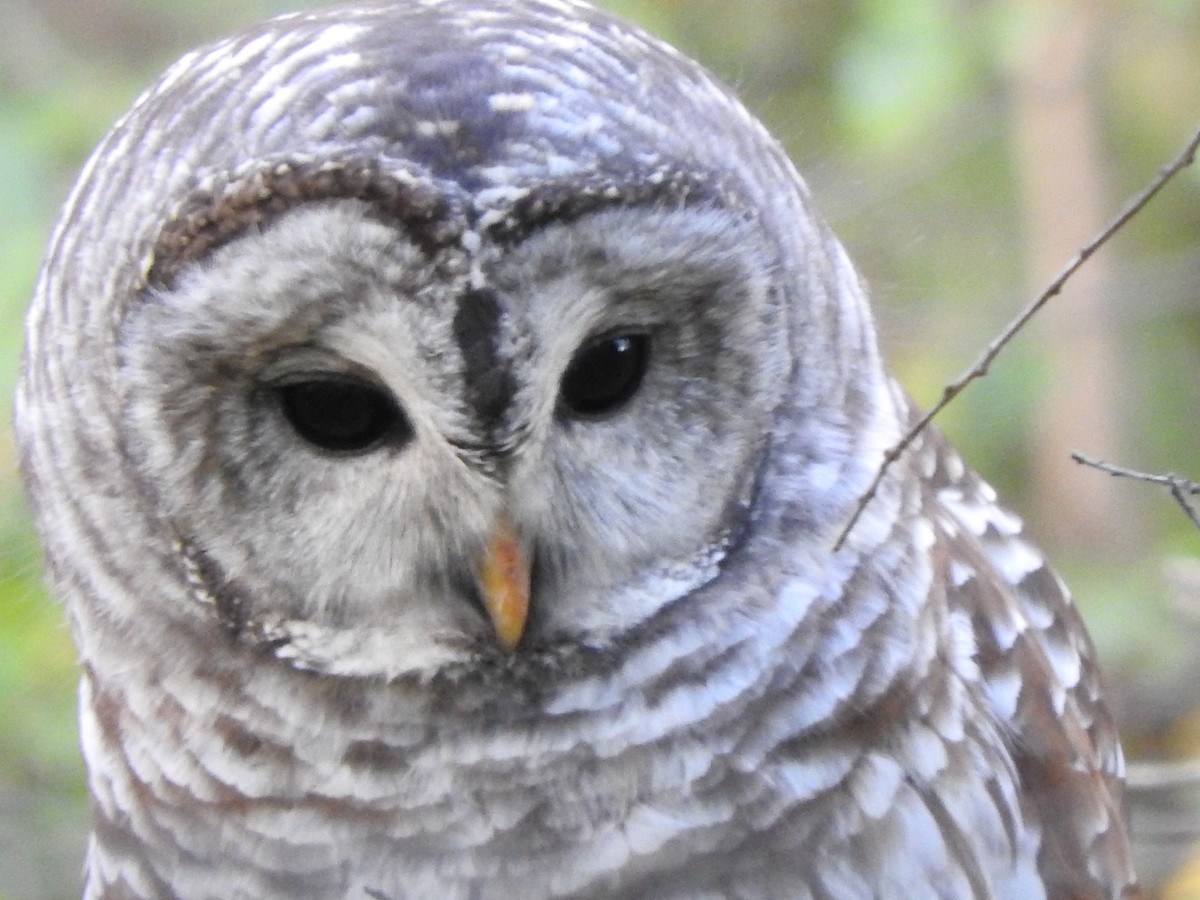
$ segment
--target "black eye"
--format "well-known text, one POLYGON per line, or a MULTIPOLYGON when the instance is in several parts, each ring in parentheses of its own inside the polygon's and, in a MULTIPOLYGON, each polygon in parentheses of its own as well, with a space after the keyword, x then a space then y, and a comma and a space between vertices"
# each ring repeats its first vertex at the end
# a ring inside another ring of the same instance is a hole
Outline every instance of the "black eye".
POLYGON ((621 334, 600 339, 581 347, 566 370, 561 383, 560 400, 563 407, 572 414, 585 417, 600 416, 614 411, 629 401, 636 393, 641 384, 649 358, 650 340, 646 334, 621 334))
POLYGON ((275 389, 285 418, 300 436, 312 444, 325 450, 347 452, 362 451, 371 448, 386 437, 393 436, 398 440, 405 440, 412 436, 411 426, 391 396, 383 390, 365 382, 347 378, 314 378, 280 385, 275 389))

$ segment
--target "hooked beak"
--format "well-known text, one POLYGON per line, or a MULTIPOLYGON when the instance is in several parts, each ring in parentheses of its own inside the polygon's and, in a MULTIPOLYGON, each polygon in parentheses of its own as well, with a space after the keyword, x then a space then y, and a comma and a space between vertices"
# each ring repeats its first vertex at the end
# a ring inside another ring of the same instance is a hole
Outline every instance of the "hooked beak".
POLYGON ((487 546, 477 572, 477 583, 484 606, 490 618, 497 637, 506 650, 513 651, 521 639, 527 622, 530 598, 530 568, 529 554, 522 545, 514 525, 506 514, 501 513, 494 524, 487 546))

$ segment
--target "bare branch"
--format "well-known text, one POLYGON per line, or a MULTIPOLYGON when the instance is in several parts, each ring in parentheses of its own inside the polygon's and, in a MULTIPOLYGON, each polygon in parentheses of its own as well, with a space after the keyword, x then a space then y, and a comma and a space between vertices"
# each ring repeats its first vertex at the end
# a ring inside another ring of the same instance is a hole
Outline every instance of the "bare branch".
POLYGON ((1125 477, 1167 487, 1176 501, 1196 528, 1200 531, 1200 515, 1188 500, 1189 496, 1200 495, 1200 484, 1172 474, 1155 475, 1141 472, 1084 456, 1081 452, 1076 451, 1071 454, 1072 459, 1078 463, 1103 471, 1115 477, 1125 477))
POLYGON ((834 551, 840 550, 867 506, 875 496, 888 470, 937 415, 973 381, 986 375, 991 365, 1008 344, 1053 297, 1059 294, 1066 283, 1083 264, 1146 206, 1175 175, 1194 163, 1200 144, 1200 130, 1196 131, 1178 157, 1162 169, 1154 181, 1131 201, 1121 213, 1115 218, 1072 259, 1049 284, 987 347, 975 363, 965 372, 945 387, 938 402, 916 422, 884 456, 872 482, 860 498, 849 520, 833 546, 834 551))

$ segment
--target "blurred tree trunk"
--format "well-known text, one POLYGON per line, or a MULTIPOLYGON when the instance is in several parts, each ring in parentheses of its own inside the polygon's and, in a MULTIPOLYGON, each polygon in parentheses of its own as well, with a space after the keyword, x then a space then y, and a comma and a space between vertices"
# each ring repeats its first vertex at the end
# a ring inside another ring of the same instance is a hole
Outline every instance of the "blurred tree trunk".
MULTIPOLYGON (((1103 9, 1091 0, 1021 0, 1021 21, 1028 29, 1014 58, 1013 132, 1028 251, 1027 269, 1032 290, 1040 290, 1104 224, 1111 210, 1093 102, 1091 68, 1103 9)), ((1095 551, 1097 545, 1131 552, 1141 530, 1132 525, 1114 480, 1081 470, 1068 457, 1075 448, 1106 459, 1118 459, 1122 349, 1111 324, 1110 254, 1103 252, 1090 260, 1068 285, 1063 296, 1051 302, 1033 331, 1042 339, 1046 373, 1034 444, 1035 517, 1043 531, 1069 549, 1095 551)))

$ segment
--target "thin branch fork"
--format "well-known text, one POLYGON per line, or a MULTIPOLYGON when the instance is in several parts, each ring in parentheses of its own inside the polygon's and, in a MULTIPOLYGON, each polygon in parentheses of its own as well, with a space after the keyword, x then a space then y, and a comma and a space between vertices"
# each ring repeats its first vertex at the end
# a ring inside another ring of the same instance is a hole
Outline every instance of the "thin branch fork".
POLYGON ((1124 477, 1167 487, 1175 500, 1195 527, 1200 531, 1200 516, 1187 497, 1200 495, 1200 484, 1169 473, 1160 475, 1141 472, 1088 457, 1075 450, 1070 456, 1075 462, 1107 473, 1115 477, 1124 477))
POLYGON ((887 472, 937 415, 972 382, 986 375, 991 365, 1010 342, 1049 301, 1060 293, 1068 280, 1105 244, 1145 207, 1175 175, 1194 163, 1200 144, 1200 130, 1196 131, 1178 157, 1160 170, 1155 180, 1129 203, 1099 234, 1083 247, 1038 296, 1024 308, 999 336, 994 339, 969 369, 945 387, 939 400, 885 453, 872 482, 860 497, 850 518, 833 545, 834 552, 841 549, 866 508, 876 495, 887 472))

